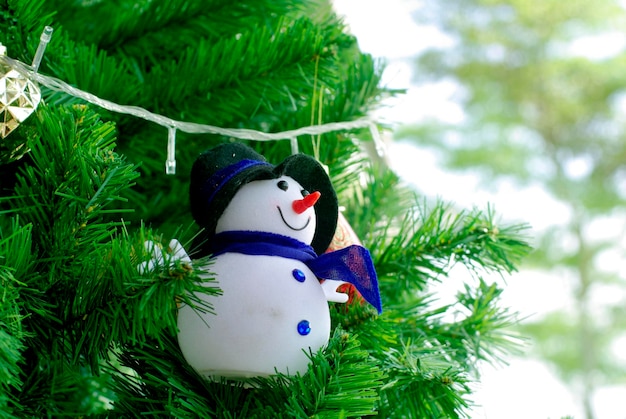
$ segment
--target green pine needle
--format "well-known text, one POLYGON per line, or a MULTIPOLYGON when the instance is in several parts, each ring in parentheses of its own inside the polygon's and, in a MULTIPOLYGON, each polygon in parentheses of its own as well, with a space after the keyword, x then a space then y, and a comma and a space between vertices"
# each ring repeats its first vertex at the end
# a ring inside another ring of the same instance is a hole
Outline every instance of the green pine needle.
MULTIPOLYGON (((371 141, 367 129, 297 139, 301 150, 327 164, 346 217, 374 258, 383 297, 382 316, 356 297, 347 305, 331 304, 333 333, 327 346, 311 356, 311 365, 304 375, 253 380, 251 388, 239 383, 213 382, 200 377, 186 362, 176 342, 177 304, 188 304, 210 314, 212 308, 201 300, 201 294, 219 295, 207 261, 175 262, 166 246, 158 247, 165 264, 142 274, 137 268, 153 257, 144 241, 163 242, 176 237, 187 246, 195 232, 180 230, 192 222, 188 207, 189 170, 198 153, 230 138, 177 134, 177 177, 164 176, 166 129, 144 121, 87 108, 69 95, 43 90, 45 100, 19 132, 32 150, 22 160, 1 169, 15 180, 1 186, 0 208, 0 417, 62 416, 268 418, 463 417, 469 405, 469 385, 479 362, 499 362, 520 343, 508 329, 517 317, 499 305, 500 288, 481 279, 489 273, 512 273, 529 250, 523 225, 502 225, 491 211, 459 211, 444 203, 425 204, 389 170, 374 163, 355 139, 371 141), (452 302, 440 303, 428 286, 446 278, 454 267, 466 267, 467 285, 452 302)), ((363 54, 327 2, 301 2, 297 0, 224 2, 174 0, 168 3, 151 1, 79 2, 13 0, 0 6, 0 42, 25 62, 32 57, 42 26, 52 23, 56 31, 39 70, 118 103, 142 106, 173 118, 221 126, 281 131, 318 123, 353 120, 367 114, 383 96, 394 93, 380 87, 381 68, 369 55, 363 54)), ((251 144, 273 163, 279 163, 292 152, 288 142, 251 144)))

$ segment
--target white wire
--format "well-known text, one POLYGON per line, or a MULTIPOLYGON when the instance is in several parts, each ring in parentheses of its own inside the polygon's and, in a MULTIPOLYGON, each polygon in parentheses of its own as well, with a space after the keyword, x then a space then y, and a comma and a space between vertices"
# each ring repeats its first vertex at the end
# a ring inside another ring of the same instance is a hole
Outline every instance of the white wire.
POLYGON ((339 131, 345 131, 374 126, 374 122, 369 117, 346 122, 337 122, 308 126, 292 130, 274 133, 267 133, 255 130, 226 128, 189 122, 177 121, 159 114, 153 113, 143 108, 135 106, 122 105, 103 99, 74 87, 58 79, 35 72, 28 66, 19 61, 12 59, 6 56, 0 56, 0 60, 29 78, 36 81, 52 90, 66 93, 113 112, 127 114, 153 122, 169 129, 174 128, 181 131, 196 134, 207 133, 232 137, 244 140, 267 141, 290 139, 303 135, 317 135, 339 131))

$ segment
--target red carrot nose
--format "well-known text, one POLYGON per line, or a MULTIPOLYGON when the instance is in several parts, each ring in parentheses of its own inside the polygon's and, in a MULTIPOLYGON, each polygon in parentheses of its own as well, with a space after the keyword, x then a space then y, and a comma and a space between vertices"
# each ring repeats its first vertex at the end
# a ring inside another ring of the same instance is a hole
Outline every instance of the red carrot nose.
POLYGON ((302 200, 294 200, 292 205, 293 209, 297 214, 301 214, 307 209, 313 206, 317 202, 321 195, 321 192, 316 191, 306 195, 302 200))

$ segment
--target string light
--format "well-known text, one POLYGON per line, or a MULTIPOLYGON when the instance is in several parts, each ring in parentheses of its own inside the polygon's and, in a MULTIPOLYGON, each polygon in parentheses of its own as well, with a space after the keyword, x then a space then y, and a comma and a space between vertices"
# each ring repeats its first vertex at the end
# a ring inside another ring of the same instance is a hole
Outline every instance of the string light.
POLYGON ((53 28, 49 26, 46 26, 43 31, 40 37, 40 42, 37 49, 33 60, 32 67, 32 72, 37 73, 39 67, 44 53, 47 46, 50 41, 53 32, 53 28))
POLYGON ((175 149, 175 144, 176 128, 172 127, 168 127, 168 142, 167 151, 166 170, 166 174, 171 175, 175 174, 176 170, 175 149))
POLYGON ((215 134, 244 140, 263 141, 290 140, 293 154, 298 152, 297 137, 304 135, 320 135, 333 132, 369 128, 376 145, 376 149, 379 154, 383 152, 381 139, 375 122, 369 118, 361 118, 353 121, 337 122, 308 126, 283 132, 269 133, 250 129, 234 128, 226 128, 203 124, 175 120, 162 115, 153 113, 141 107, 125 105, 120 105, 74 87, 59 79, 38 73, 38 67, 46 46, 50 39, 52 32, 52 27, 46 27, 41 37, 41 41, 32 66, 27 65, 6 55, 0 56, 0 61, 11 67, 30 79, 52 90, 62 92, 113 112, 130 115, 158 124, 168 129, 168 139, 166 169, 166 174, 174 175, 176 170, 175 149, 175 135, 177 130, 193 134, 215 134))
POLYGON ((298 154, 299 150, 298 142, 297 137, 292 137, 291 139, 290 137, 291 150, 292 154, 298 154))

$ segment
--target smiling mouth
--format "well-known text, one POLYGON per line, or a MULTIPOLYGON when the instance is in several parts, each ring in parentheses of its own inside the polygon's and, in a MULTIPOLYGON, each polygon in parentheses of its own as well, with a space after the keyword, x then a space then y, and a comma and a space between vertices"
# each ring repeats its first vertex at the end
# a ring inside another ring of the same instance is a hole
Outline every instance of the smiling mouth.
POLYGON ((308 218, 306 222, 303 227, 298 228, 291 226, 285 219, 281 209, 280 206, 277 206, 277 208, 281 217, 282 221, 291 229, 295 231, 300 231, 305 229, 309 224, 311 220, 311 217, 308 218))

